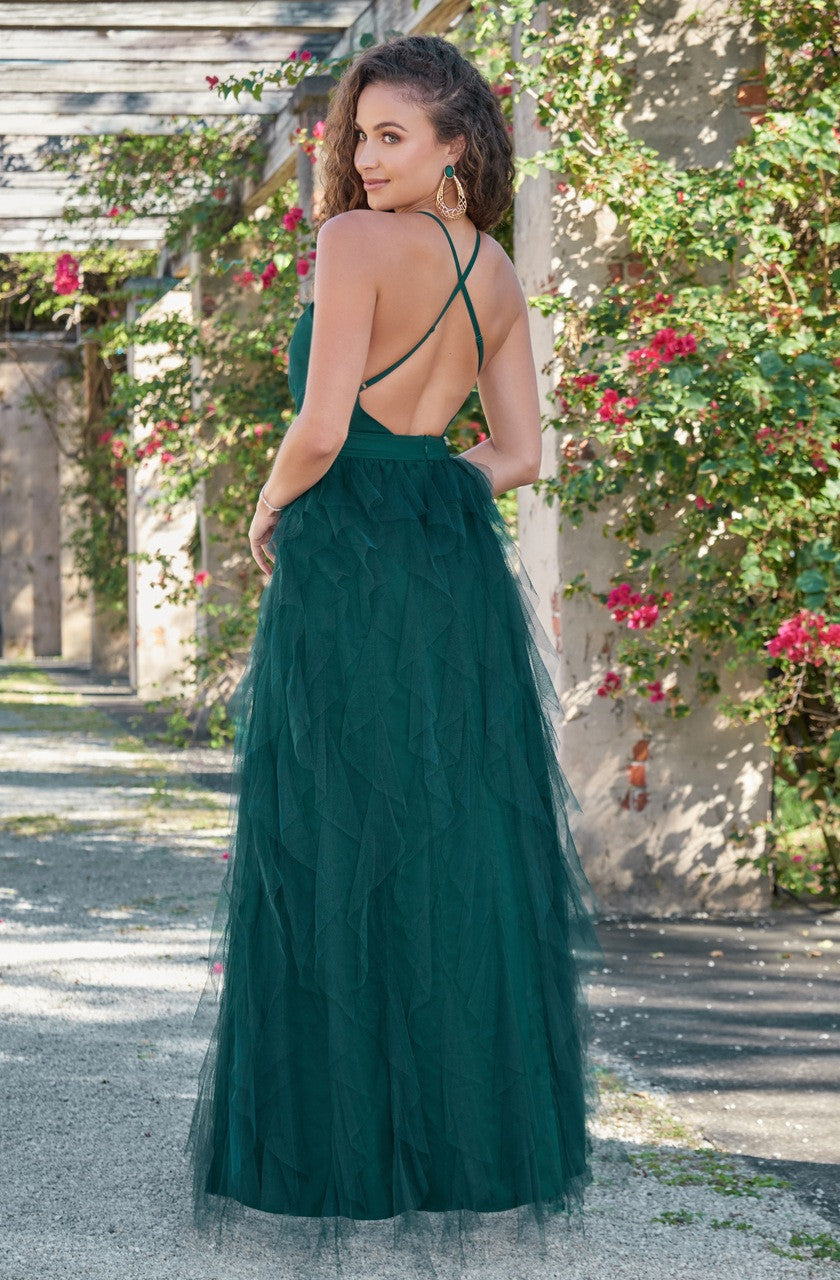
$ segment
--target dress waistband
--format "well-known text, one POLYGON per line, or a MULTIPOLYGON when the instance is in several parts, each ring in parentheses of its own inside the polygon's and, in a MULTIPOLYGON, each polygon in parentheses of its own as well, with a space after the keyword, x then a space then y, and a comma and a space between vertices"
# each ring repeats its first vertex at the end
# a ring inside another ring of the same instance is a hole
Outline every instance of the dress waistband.
POLYGON ((382 426, 381 431, 370 430, 353 424, 337 456, 342 457, 360 457, 409 460, 416 459, 440 459, 452 456, 444 435, 399 435, 382 426))

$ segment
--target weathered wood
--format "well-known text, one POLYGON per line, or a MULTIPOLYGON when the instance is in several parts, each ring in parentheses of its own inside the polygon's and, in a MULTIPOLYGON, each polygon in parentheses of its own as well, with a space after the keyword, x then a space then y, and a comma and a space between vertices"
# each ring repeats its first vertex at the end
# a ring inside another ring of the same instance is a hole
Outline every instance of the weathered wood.
POLYGON ((0 218, 26 219, 37 218, 41 219, 50 218, 61 219, 66 207, 88 208, 95 215, 101 215, 103 211, 98 205, 91 208, 90 196, 84 197, 84 203, 75 196, 72 188, 46 189, 41 188, 3 185, 0 189, 0 218))
POLYGON ((5 59, 0 64, 2 70, 1 93, 90 92, 92 88, 99 92, 125 92, 128 87, 135 93, 183 92, 209 94, 206 77, 212 74, 224 80, 230 77, 245 77, 266 64, 262 58, 255 62, 214 62, 211 71, 203 59, 189 62, 171 60, 146 62, 34 59, 5 59))
POLYGON ((382 39, 388 31, 444 31, 468 5, 463 0, 395 0, 298 0, 255 0, 236 6, 226 0, 178 1, 53 0, 52 4, 4 0, 0 4, 0 45, 4 77, 0 82, 0 212, 17 216, 0 217, 0 249, 78 248, 103 235, 117 242, 155 244, 150 231, 152 220, 119 227, 106 218, 103 226, 63 224, 58 211, 73 199, 72 183, 65 174, 45 179, 39 152, 46 143, 75 135, 92 136, 115 133, 166 134, 181 128, 190 116, 207 119, 261 117, 269 154, 262 177, 246 193, 245 212, 252 212, 294 171, 295 149, 289 138, 296 122, 288 106, 289 91, 274 91, 261 102, 223 100, 206 87, 206 75, 241 75, 279 63, 293 50, 309 50, 314 58, 345 55, 357 47, 363 33, 382 39))
POLYGON ((244 94, 238 103, 234 97, 223 98, 206 87, 198 92, 181 91, 162 93, 139 93, 130 88, 123 92, 106 92, 64 93, 55 91, 51 85, 45 84, 43 91, 36 94, 0 91, 0 135, 4 132, 4 116, 26 118, 27 109, 41 116, 52 114, 57 120, 71 115, 86 114, 97 119, 102 116, 135 112, 148 115, 213 116, 276 115, 288 95, 288 91, 266 93, 260 102, 244 94))
POLYGON ((309 27, 329 28, 342 30, 351 24, 368 4, 351 0, 254 0, 244 4, 231 3, 227 0, 204 0, 185 3, 181 0, 54 0, 48 3, 30 3, 25 0, 5 0, 0 7, 0 27, 39 28, 60 26, 82 28, 179 28, 246 30, 309 27))
POLYGON ((180 31, 157 30, 153 28, 92 30, 45 28, 35 30, 3 29, 0 41, 4 58, 32 60, 46 59, 92 61, 130 60, 140 62, 155 62, 166 60, 188 63, 204 63, 208 74, 215 73, 215 62, 247 61, 251 67, 269 66, 286 58, 292 50, 310 49, 314 58, 328 52, 334 42, 336 33, 331 28, 320 23, 313 26, 303 22, 300 26, 286 30, 229 32, 196 30, 180 31))
MULTIPOLYGON (((18 180, 8 183, 0 178, 0 218, 28 219, 33 218, 50 218, 61 219, 65 209, 70 208, 88 211, 91 217, 106 218, 109 210, 92 194, 80 195, 77 190, 79 183, 63 175, 52 173, 43 174, 17 175, 18 180)), ((178 195, 179 202, 186 203, 191 199, 191 188, 179 186, 178 195)), ((153 216, 165 216, 161 213, 153 216)))
POLYGON ((159 249, 165 229, 165 223, 158 219, 140 220, 123 228, 115 228, 109 220, 107 227, 97 223, 93 230, 89 224, 67 225, 52 219, 1 218, 0 223, 0 252, 15 253, 40 251, 45 252, 81 251, 106 237, 109 242, 137 248, 159 249))
MULTIPOLYGON (((2 113, 2 98, 0 98, 0 135, 12 137, 17 134, 30 134, 37 129, 43 138, 56 138, 78 136, 95 136, 119 133, 155 134, 164 135, 174 132, 188 118, 181 116, 143 114, 129 111, 120 113, 96 115, 88 113, 70 114, 30 112, 24 115, 6 115, 2 113)), ((251 113, 242 110, 243 117, 251 113)))

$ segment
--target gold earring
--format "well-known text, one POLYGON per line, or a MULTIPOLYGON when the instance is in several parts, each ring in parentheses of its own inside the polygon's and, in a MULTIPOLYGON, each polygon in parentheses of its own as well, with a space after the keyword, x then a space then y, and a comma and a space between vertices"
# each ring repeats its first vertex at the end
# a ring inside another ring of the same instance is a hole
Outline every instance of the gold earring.
POLYGON ((451 164, 446 164, 443 175, 436 194, 435 201, 436 206, 443 217, 452 220, 464 215, 467 205, 465 191, 451 164), (458 193, 458 201, 454 207, 447 206, 444 197, 444 188, 447 177, 454 180, 458 193))

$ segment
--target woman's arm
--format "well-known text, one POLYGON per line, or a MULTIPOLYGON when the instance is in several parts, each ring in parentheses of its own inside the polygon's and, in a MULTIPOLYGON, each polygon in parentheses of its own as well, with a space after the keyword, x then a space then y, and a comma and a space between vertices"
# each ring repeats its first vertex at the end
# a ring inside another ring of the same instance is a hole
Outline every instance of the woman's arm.
MULTIPOLYGON (((349 423, 360 385, 370 343, 377 290, 375 275, 375 250, 372 220, 360 221, 367 215, 361 210, 337 215, 320 228, 316 247, 315 302, 306 388, 301 410, 284 435, 264 487, 266 502, 280 509, 314 485, 329 469, 347 436, 349 423)), ((249 533, 252 551, 263 572, 270 576, 272 566, 264 550, 279 516, 259 501, 249 533)))
POLYGON ((483 368, 478 380, 479 394, 491 437, 464 451, 460 456, 479 466, 482 471, 490 473, 494 496, 516 487, 533 482, 538 478, 541 464, 542 432, 538 385, 528 322, 527 304, 520 285, 516 279, 519 302, 518 313, 502 346, 483 368))
POLYGON ((305 394, 301 411, 285 435, 266 485, 266 495, 273 506, 283 506, 310 487, 324 474, 345 441, 369 350, 377 292, 375 273, 375 251, 372 218, 363 211, 353 211, 335 216, 321 227, 317 240, 313 326, 305 394))

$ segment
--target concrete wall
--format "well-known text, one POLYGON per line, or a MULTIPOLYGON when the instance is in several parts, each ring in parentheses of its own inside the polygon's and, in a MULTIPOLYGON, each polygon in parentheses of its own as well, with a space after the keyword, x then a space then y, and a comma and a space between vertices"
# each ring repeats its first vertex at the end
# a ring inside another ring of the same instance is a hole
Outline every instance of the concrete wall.
POLYGON ((60 442, 76 395, 68 376, 74 348, 52 336, 22 334, 8 339, 0 348, 0 651, 4 657, 52 656, 62 654, 62 630, 72 641, 72 656, 89 654, 89 601, 74 598, 80 585, 75 575, 71 556, 61 544, 67 530, 62 521, 61 491, 66 459, 62 461, 60 442))
MULTIPOLYGON (((605 608, 580 596, 563 599, 562 585, 584 571, 596 591, 605 591, 622 568, 621 544, 603 538, 602 529, 613 513, 604 509, 577 528, 558 531, 558 513, 528 487, 519 491, 520 549, 539 599, 540 616, 559 653, 558 677, 565 715, 562 764, 584 812, 575 832, 583 863, 605 910, 630 913, 763 909, 769 902, 770 879, 734 863, 739 856, 761 852, 761 835, 739 842, 737 835, 769 814, 772 764, 760 727, 736 727, 692 694, 694 667, 679 669, 679 682, 694 710, 680 721, 665 720, 656 704, 598 698, 596 690, 611 662, 619 632, 605 608)), ((661 3, 654 13, 648 5, 640 35, 637 82, 627 121, 627 129, 681 164, 721 165, 735 140, 749 131, 749 115, 741 109, 742 83, 759 64, 759 49, 750 31, 727 13, 726 0, 701 4, 661 3), (700 11, 697 23, 684 25, 686 14, 700 11)), ((596 297, 616 270, 633 272, 621 231, 610 212, 556 193, 556 174, 524 181, 516 205, 515 259, 527 295, 545 290, 550 272, 562 292, 579 300, 596 297)), ((526 98, 515 110, 516 150, 523 155, 545 147, 546 133, 536 126, 526 98)), ((751 694, 758 674, 743 668, 729 673, 721 660, 716 667, 724 695, 751 694)), ((550 321, 532 315, 532 338, 538 370, 552 354, 554 336, 550 321)), ((542 475, 554 474, 557 432, 546 432, 542 475)), ((548 376, 540 375, 547 412, 552 389, 548 376)))
MULTIPOLYGON (((184 680, 186 666, 195 652, 198 612, 194 602, 172 603, 168 586, 161 579, 160 557, 167 557, 174 578, 185 586, 192 584, 195 569, 189 547, 196 531, 198 516, 197 503, 190 499, 161 508, 153 504, 160 490, 160 465, 155 455, 127 469, 128 520, 129 678, 139 697, 152 700, 189 691, 189 681, 184 680)), ((128 374, 140 380, 151 379, 181 357, 164 343, 132 347, 128 354, 128 374)), ((142 312, 144 318, 191 317, 193 313, 193 288, 188 281, 172 288, 142 312)), ((132 449, 147 438, 137 425, 132 432, 132 449)), ((137 303, 130 302, 129 320, 135 319, 137 303)))

